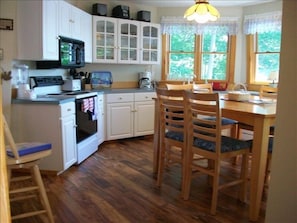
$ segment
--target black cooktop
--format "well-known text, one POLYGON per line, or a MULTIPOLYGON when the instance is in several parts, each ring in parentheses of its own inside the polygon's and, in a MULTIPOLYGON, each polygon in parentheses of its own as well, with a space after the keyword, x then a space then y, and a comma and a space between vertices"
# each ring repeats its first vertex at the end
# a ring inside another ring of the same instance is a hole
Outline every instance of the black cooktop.
POLYGON ((78 95, 90 93, 89 91, 62 91, 64 92, 56 93, 50 93, 47 95, 78 95))

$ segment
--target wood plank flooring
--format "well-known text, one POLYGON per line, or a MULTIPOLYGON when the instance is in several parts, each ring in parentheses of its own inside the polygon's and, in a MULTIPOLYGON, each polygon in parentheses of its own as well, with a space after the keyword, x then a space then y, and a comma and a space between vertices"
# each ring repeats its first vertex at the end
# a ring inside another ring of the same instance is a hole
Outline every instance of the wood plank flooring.
MULTIPOLYGON (((243 204, 236 199, 237 193, 237 187, 224 190, 219 193, 217 213, 214 217, 209 214, 210 206, 211 190, 208 186, 206 178, 202 176, 192 181, 192 189, 189 201, 185 201, 180 198, 180 185, 181 181, 180 166, 171 167, 164 175, 163 185, 160 189, 155 187, 155 181, 152 171, 153 143, 152 137, 141 137, 131 139, 119 140, 102 144, 98 151, 78 166, 74 166, 59 176, 47 175, 43 177, 56 223, 179 223, 243 223, 248 222, 248 204, 243 204)), ((13 221, 17 223, 38 223, 43 221, 36 217, 13 221)), ((267 192, 265 190, 259 223, 264 223, 265 209, 265 203, 267 192)), ((237 174, 237 167, 226 161, 225 167, 231 174, 237 174)), ((21 208, 13 204, 11 209, 21 208)))

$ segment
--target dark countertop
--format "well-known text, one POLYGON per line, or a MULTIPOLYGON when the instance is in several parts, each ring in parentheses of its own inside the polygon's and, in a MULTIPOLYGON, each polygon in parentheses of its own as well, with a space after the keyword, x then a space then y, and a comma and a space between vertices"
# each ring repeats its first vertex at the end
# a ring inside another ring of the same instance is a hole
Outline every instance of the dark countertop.
MULTIPOLYGON (((68 96, 64 97, 63 96, 55 98, 55 97, 40 96, 35 99, 12 99, 12 104, 53 104, 57 105, 66 103, 70 102, 75 101, 75 100, 74 96, 73 98, 68 96)), ((107 94, 126 93, 132 93, 151 92, 155 92, 155 89, 145 89, 135 88, 132 88, 128 89, 94 89, 89 91, 96 92, 99 94, 107 94)))
POLYGON ((101 92, 105 94, 123 93, 140 93, 145 92, 143 93, 148 92, 155 92, 155 89, 151 89, 143 88, 142 89, 138 88, 128 88, 126 89, 94 89, 91 91, 95 92, 93 91, 97 92, 101 92))
POLYGON ((38 97, 35 99, 12 99, 12 104, 56 104, 54 105, 62 104, 70 102, 74 102, 75 98, 71 98, 67 97, 63 98, 64 97, 56 98, 42 97, 38 97))

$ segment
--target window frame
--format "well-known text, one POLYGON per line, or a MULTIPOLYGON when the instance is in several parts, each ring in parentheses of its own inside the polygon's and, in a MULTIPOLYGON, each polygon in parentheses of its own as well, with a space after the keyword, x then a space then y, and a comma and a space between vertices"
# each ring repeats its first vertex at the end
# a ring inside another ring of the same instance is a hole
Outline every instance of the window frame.
POLYGON ((264 54, 262 55, 274 54, 278 53, 280 56, 280 51, 278 52, 274 52, 270 51, 266 52, 258 52, 258 47, 259 49, 258 42, 258 34, 257 32, 254 34, 250 34, 246 35, 247 56, 247 67, 246 76, 247 84, 254 85, 266 85, 270 83, 270 81, 269 80, 265 81, 256 81, 256 61, 257 55, 264 54))
MULTIPOLYGON (((226 68, 226 79, 224 80, 220 80, 212 79, 206 81, 210 82, 223 82, 234 83, 235 62, 236 44, 236 35, 228 35, 228 41, 227 50, 226 57, 227 55, 226 68)), ((197 35, 196 33, 195 37, 194 56, 194 74, 196 75, 193 79, 193 81, 198 82, 204 82, 205 80, 201 79, 201 65, 202 61, 201 61, 203 53, 202 50, 202 35, 197 35)), ((161 80, 164 81, 168 81, 167 76, 169 69, 170 39, 170 35, 168 34, 163 34, 162 37, 162 60, 163 62, 161 80)), ((220 53, 222 52, 207 52, 207 54, 214 53, 222 54, 220 53)), ((178 80, 172 80, 175 81, 180 81, 178 80)))

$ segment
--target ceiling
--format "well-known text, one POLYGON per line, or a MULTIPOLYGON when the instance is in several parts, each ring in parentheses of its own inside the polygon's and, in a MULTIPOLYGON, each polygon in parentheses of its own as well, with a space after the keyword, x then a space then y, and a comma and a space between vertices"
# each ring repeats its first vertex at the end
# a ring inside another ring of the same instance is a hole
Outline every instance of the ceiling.
MULTIPOLYGON (((194 4, 195 0, 121 0, 125 2, 130 2, 136 4, 159 7, 188 7, 194 4)), ((282 0, 209 0, 209 1, 213 6, 222 7, 239 6, 239 7, 259 4, 271 2, 280 1, 282 0)))

